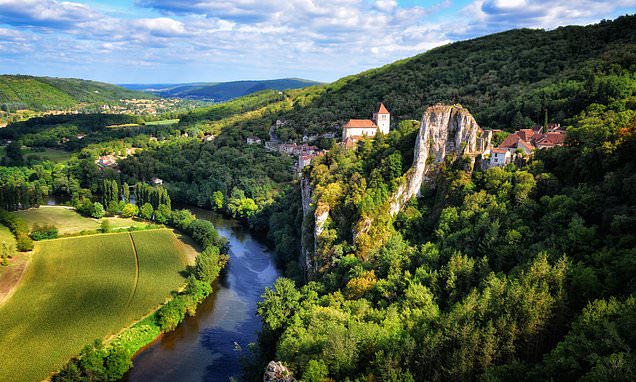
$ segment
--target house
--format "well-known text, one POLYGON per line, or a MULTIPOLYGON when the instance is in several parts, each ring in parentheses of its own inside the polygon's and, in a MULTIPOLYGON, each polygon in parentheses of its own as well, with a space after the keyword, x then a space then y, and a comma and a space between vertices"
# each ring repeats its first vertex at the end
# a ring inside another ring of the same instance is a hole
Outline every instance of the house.
POLYGON ((96 164, 102 169, 107 168, 111 168, 115 166, 117 161, 116 157, 112 155, 103 155, 105 156, 101 156, 96 160, 96 164))
POLYGON ((507 136, 504 140, 497 148, 502 149, 508 150, 512 154, 517 150, 521 150, 524 155, 528 155, 532 153, 534 146, 531 142, 531 139, 534 134, 533 129, 524 129, 507 136))
POLYGON ((314 154, 307 154, 303 155, 300 155, 298 159, 297 168, 298 171, 302 171, 303 168, 310 165, 311 164, 311 160, 317 155, 314 154))
POLYGON ((566 134, 561 132, 554 131, 544 134, 535 141, 536 148, 541 150, 542 149, 547 149, 559 146, 563 146, 565 139, 566 134))
POLYGON ((155 186, 164 184, 163 183, 163 180, 159 178, 155 177, 151 178, 151 184, 155 186))
POLYGON ((510 151, 506 149, 496 148, 490 149, 490 167, 503 166, 508 165, 511 161, 512 155, 510 151))
POLYGON ((252 144, 261 144, 261 139, 257 137, 253 136, 249 136, 251 137, 247 137, 246 142, 251 145, 252 144))
POLYGON ((204 142, 210 142, 215 141, 213 140, 217 137, 213 135, 205 135, 203 139, 204 142))
POLYGON ((342 137, 343 142, 350 138, 357 140, 366 137, 374 137, 378 130, 384 134, 388 134, 390 130, 390 114, 382 102, 378 109, 378 111, 373 114, 373 120, 365 119, 351 119, 343 126, 342 137))

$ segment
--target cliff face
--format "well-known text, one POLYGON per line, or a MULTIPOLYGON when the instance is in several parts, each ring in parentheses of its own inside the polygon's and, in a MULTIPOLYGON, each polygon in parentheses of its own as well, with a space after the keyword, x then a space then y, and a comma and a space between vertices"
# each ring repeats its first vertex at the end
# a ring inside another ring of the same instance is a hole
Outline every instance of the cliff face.
POLYGON ((304 175, 301 179, 301 193, 303 213, 303 220, 301 232, 301 251, 299 263, 304 269, 306 279, 312 280, 317 271, 317 262, 315 258, 317 251, 317 243, 320 235, 323 231, 325 222, 329 216, 329 209, 323 206, 316 208, 312 203, 312 190, 310 181, 304 175))
MULTIPOLYGON (((428 108, 423 115, 415 145, 413 165, 407 172, 402 183, 389 200, 389 214, 395 216, 410 199, 419 194, 423 183, 431 181, 442 163, 455 161, 465 157, 469 158, 469 166, 473 166, 477 155, 482 153, 490 143, 490 134, 483 134, 473 117, 467 110, 458 105, 436 105, 428 108)), ((329 206, 321 204, 316 206, 312 198, 311 181, 304 176, 301 180, 301 192, 303 210, 302 249, 299 262, 304 268, 306 278, 312 280, 320 267, 318 256, 319 241, 330 213, 329 206)), ((355 244, 360 237, 377 243, 378 237, 370 237, 375 219, 375 216, 366 216, 355 225, 353 236, 355 244)))
POLYGON ((471 166, 474 165, 475 156, 480 153, 489 145, 490 135, 482 138, 478 137, 481 130, 471 114, 465 109, 458 105, 436 105, 428 108, 423 115, 414 150, 414 159, 413 164, 406 174, 406 180, 391 198, 390 207, 391 216, 397 214, 409 199, 419 194, 423 183, 431 178, 438 168, 440 164, 447 160, 453 160, 468 156, 471 160, 471 166))

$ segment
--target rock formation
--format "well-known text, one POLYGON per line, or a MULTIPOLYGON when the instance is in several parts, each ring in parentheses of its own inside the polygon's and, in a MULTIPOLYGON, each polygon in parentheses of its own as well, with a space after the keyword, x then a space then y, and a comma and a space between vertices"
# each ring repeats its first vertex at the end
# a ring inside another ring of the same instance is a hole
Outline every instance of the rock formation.
POLYGON ((263 382, 291 382, 295 381, 292 374, 290 370, 280 362, 270 361, 266 368, 263 378, 263 382))
MULTIPOLYGON (((440 164, 449 159, 453 160, 469 156, 472 165, 474 165, 475 156, 483 151, 490 144, 479 137, 482 131, 468 110, 458 105, 438 105, 427 108, 423 115, 414 150, 414 159, 413 164, 406 174, 406 180, 391 198, 390 209, 391 216, 397 214, 409 199, 419 194, 423 183, 431 178, 438 168, 440 164)), ((485 139, 490 140, 490 134, 485 139)))
POLYGON ((317 271, 317 261, 314 259, 317 252, 317 246, 319 235, 323 232, 325 223, 329 215, 329 208, 325 206, 316 207, 312 205, 312 191, 309 179, 304 176, 300 180, 303 215, 303 220, 301 234, 301 252, 299 262, 304 269, 306 278, 311 280, 317 271))
MULTIPOLYGON (((475 157, 482 153, 490 144, 491 134, 484 134, 468 110, 459 105, 438 105, 430 107, 424 112, 415 145, 413 165, 407 172, 402 183, 391 197, 389 201, 389 211, 392 216, 396 215, 411 198, 418 195, 424 182, 431 181, 442 163, 455 161, 462 158, 468 158, 471 169, 475 161, 475 157)), ((310 280, 315 276, 320 265, 316 257, 319 237, 324 230, 324 226, 329 216, 329 206, 323 205, 316 206, 312 204, 312 192, 310 180, 303 176, 301 180, 301 193, 303 210, 302 249, 299 262, 304 268, 305 276, 310 280)), ((368 234, 374 223, 374 216, 366 216, 363 221, 358 222, 355 226, 353 234, 354 241, 362 234, 368 234)))

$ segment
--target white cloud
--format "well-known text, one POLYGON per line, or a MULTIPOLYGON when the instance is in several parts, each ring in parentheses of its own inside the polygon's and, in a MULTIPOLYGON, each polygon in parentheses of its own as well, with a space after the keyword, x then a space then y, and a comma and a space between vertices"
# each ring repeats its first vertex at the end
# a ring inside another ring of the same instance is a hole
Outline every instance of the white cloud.
POLYGON ((100 15, 89 7, 81 3, 52 0, 0 0, 0 23, 5 23, 10 25, 43 27, 46 28, 64 28, 86 21, 98 18, 100 15))
POLYGON ((253 78, 268 73, 267 77, 294 75, 311 72, 319 79, 332 79, 413 55, 460 38, 467 38, 521 26, 551 28, 559 25, 596 21, 621 6, 635 5, 636 0, 620 0, 611 4, 593 0, 583 0, 577 3, 559 0, 476 0, 463 9, 435 21, 436 13, 451 6, 451 0, 442 0, 426 8, 419 6, 401 7, 396 0, 138 0, 135 4, 154 9, 162 17, 148 17, 153 11, 144 11, 145 18, 131 17, 130 13, 117 12, 107 7, 95 9, 81 3, 56 0, 0 0, 0 43, 4 53, 36 48, 44 62, 95 64, 101 63, 119 67, 134 65, 181 73, 177 68, 189 63, 207 67, 204 73, 215 73, 223 70, 244 73, 253 78), (19 32, 19 36, 5 37, 6 31, 19 32))

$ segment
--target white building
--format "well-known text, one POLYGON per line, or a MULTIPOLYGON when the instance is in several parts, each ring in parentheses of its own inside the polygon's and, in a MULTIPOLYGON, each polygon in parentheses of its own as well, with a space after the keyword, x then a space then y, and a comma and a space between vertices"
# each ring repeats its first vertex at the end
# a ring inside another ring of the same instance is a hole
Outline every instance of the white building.
POLYGON ((512 155, 511 155, 510 151, 505 149, 493 148, 490 152, 490 167, 500 166, 504 166, 511 162, 512 155))
POLYGON ((381 103, 377 112, 373 113, 373 120, 352 119, 347 122, 343 127, 342 140, 345 141, 349 138, 356 140, 366 137, 374 137, 378 130, 384 134, 388 134, 390 130, 390 114, 386 107, 381 103))

